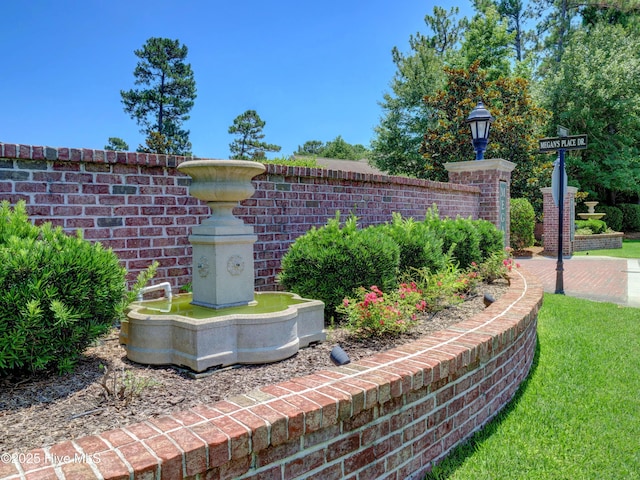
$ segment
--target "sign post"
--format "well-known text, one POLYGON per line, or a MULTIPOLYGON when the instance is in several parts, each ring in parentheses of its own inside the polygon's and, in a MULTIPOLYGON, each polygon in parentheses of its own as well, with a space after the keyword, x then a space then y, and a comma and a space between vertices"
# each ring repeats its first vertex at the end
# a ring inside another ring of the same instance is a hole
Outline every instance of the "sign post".
POLYGON ((568 136, 569 131, 566 127, 558 126, 558 137, 550 138, 544 138, 539 140, 539 152, 545 153, 558 151, 559 156, 558 175, 553 177, 558 179, 553 186, 553 194, 557 202, 558 210, 558 245, 555 294, 564 294, 563 275, 563 227, 565 187, 565 154, 566 150, 574 150, 587 148, 587 135, 582 135, 568 136))

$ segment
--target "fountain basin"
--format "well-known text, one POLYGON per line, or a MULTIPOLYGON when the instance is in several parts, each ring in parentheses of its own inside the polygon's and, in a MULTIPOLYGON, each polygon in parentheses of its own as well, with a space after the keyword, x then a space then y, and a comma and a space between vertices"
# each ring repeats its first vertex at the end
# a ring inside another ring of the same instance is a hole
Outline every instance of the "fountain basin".
POLYGON ((134 362, 152 365, 174 364, 186 367, 196 372, 201 372, 214 367, 222 367, 237 364, 256 364, 269 363, 285 359, 297 353, 299 349, 325 340, 324 323, 324 303, 318 300, 305 299, 291 293, 275 292, 255 293, 256 302, 245 306, 214 310, 191 305, 191 294, 175 296, 171 302, 164 300, 136 302, 122 323, 119 342, 126 346, 127 357, 134 362))
POLYGON ((578 215, 581 219, 585 220, 594 219, 598 220, 602 218, 607 214, 604 213, 578 213, 578 215))

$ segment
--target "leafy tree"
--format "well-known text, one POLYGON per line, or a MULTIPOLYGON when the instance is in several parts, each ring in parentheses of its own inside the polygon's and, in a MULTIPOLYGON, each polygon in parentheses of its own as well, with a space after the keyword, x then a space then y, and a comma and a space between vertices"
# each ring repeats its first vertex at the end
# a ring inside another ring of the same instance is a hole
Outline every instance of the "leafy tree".
MULTIPOLYGON (((476 105, 477 101, 482 99, 488 109, 490 104, 488 100, 489 81, 476 63, 468 70, 445 67, 444 71, 447 76, 447 83, 445 87, 433 95, 429 95, 424 98, 425 106, 435 113, 436 121, 425 132, 420 151, 425 162, 425 168, 422 177, 439 181, 447 181, 448 175, 443 163, 473 159, 474 155, 468 127, 465 122, 468 115, 476 105)), ((492 128, 491 140, 495 139, 496 124, 492 128)), ((497 113, 490 109, 495 117, 497 113)), ((489 149, 487 155, 491 157, 489 149)))
POLYGON ((368 152, 364 146, 360 145, 355 146, 348 143, 339 135, 334 140, 327 142, 324 148, 320 152, 319 156, 326 158, 357 160, 364 158, 368 152))
POLYGON ((410 38, 410 44, 426 43, 429 47, 433 48, 437 56, 443 58, 457 46, 461 37, 462 32, 468 27, 468 22, 466 18, 460 19, 456 18, 459 12, 458 7, 453 7, 447 12, 443 7, 435 6, 433 10, 433 16, 426 15, 424 20, 427 25, 434 34, 432 37, 424 37, 418 33, 415 37, 410 38))
POLYGON ((508 25, 507 30, 508 34, 513 34, 513 39, 512 43, 517 61, 522 61, 525 53, 525 44, 528 34, 523 30, 525 21, 525 12, 523 0, 499 0, 497 5, 498 11, 503 17, 507 18, 508 25))
POLYGON ((546 71, 555 69, 561 60, 565 45, 575 26, 573 22, 581 8, 594 0, 531 0, 529 5, 528 16, 537 19, 536 27, 537 33, 535 38, 538 50, 543 52, 543 61, 540 72, 544 75, 546 71))
POLYGON ((365 158, 366 158, 371 155, 370 154, 370 150, 365 147, 364 145, 360 144, 355 144, 351 146, 355 155, 355 159, 358 160, 365 158))
POLYGON ((247 110, 242 114, 235 118, 232 126, 229 127, 228 133, 237 135, 239 137, 230 144, 231 157, 234 159, 248 159, 257 160, 265 158, 265 152, 276 152, 280 151, 281 147, 273 144, 269 144, 261 140, 266 136, 262 132, 266 122, 261 119, 255 110, 247 110))
POLYGON ((583 20, 583 24, 592 26, 598 23, 604 22, 610 24, 619 24, 626 28, 639 26, 640 16, 640 3, 629 0, 612 0, 608 2, 601 1, 585 6, 581 11, 581 15, 583 20))
POLYGON ((567 45, 557 72, 546 77, 540 86, 547 108, 553 112, 552 125, 566 125, 573 133, 586 133, 588 137, 588 149, 576 152, 567 158, 568 175, 579 182, 580 188, 614 204, 619 201, 619 197, 634 197, 640 193, 640 90, 640 36, 621 26, 601 22, 587 31, 583 29, 576 31, 567 45))
POLYGON ((463 60, 462 67, 468 67, 477 61, 481 69, 486 71, 490 80, 509 75, 514 54, 510 47, 516 34, 508 32, 508 24, 498 12, 493 4, 484 5, 482 12, 474 16, 465 32, 460 51, 463 60))
POLYGON ((392 174, 406 174, 419 177, 424 175, 425 162, 419 152, 422 136, 433 120, 433 115, 423 102, 423 97, 434 93, 444 85, 443 67, 453 54, 453 50, 458 44, 461 32, 467 26, 466 19, 457 19, 458 8, 453 8, 448 12, 440 7, 434 7, 433 16, 425 15, 425 25, 433 32, 433 36, 426 36, 419 33, 409 38, 410 53, 403 55, 396 46, 392 51, 392 58, 397 70, 391 83, 391 92, 385 94, 380 104, 384 112, 381 122, 375 129, 376 136, 372 142, 371 162, 379 168, 392 174))
POLYGON ((446 68, 447 80, 446 88, 434 95, 425 97, 425 104, 437 114, 437 122, 427 130, 421 148, 425 161, 425 177, 434 180, 445 181, 449 178, 443 163, 474 159, 470 133, 465 120, 476 105, 478 100, 482 100, 495 118, 491 131, 486 158, 500 158, 516 163, 516 168, 512 177, 512 197, 526 197, 540 212, 541 204, 539 186, 551 166, 544 157, 535 155, 543 127, 549 114, 533 102, 528 81, 524 79, 503 77, 493 81, 489 80, 477 61, 467 69, 446 68))
POLYGON ((129 145, 122 139, 118 137, 108 137, 108 144, 104 148, 105 150, 120 151, 129 151, 129 145))
POLYGON ((183 122, 189 119, 189 112, 193 106, 196 95, 196 86, 191 65, 185 62, 188 51, 187 47, 180 44, 179 40, 153 37, 148 39, 142 49, 134 51, 135 55, 141 59, 134 70, 135 84, 146 86, 143 88, 120 91, 125 111, 142 127, 140 131, 147 136, 147 147, 155 146, 158 142, 150 137, 153 131, 167 139, 163 144, 169 149, 165 152, 151 151, 154 153, 187 154, 191 147, 189 140, 189 131, 181 129, 183 122))
POLYGON ((145 141, 145 145, 139 145, 137 151, 140 152, 149 153, 166 154, 173 150, 171 141, 165 135, 155 131, 150 132, 145 141))
POLYGON ((322 150, 325 146, 324 142, 316 140, 311 140, 305 142, 302 146, 298 146, 298 150, 293 155, 305 156, 314 155, 319 155, 322 150))

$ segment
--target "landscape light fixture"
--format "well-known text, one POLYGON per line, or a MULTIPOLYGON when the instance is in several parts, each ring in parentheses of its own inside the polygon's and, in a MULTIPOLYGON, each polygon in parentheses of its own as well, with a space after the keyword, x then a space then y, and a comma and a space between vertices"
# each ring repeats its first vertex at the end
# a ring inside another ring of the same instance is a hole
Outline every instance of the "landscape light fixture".
POLYGON ((495 298, 489 293, 485 293, 483 297, 483 302, 486 308, 487 307, 491 305, 491 304, 495 302, 495 298))
POLYGON ((334 365, 339 366, 345 365, 350 363, 350 359, 345 351, 339 346, 335 346, 332 350, 330 354, 330 359, 334 365))
POLYGON ((472 143, 476 153, 476 160, 482 160, 487 146, 491 123, 495 120, 494 119, 485 107, 482 101, 479 101, 476 107, 472 111, 465 122, 469 124, 472 136, 472 143))

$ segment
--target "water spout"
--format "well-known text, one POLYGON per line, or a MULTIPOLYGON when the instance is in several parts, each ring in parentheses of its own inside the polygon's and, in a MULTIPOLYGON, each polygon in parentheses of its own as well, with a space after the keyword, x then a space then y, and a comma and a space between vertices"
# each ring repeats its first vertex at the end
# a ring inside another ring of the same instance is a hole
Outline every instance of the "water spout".
POLYGON ((162 283, 155 285, 142 288, 139 292, 137 296, 137 301, 142 301, 144 294, 161 290, 164 290, 164 296, 169 302, 172 298, 172 293, 171 284, 168 282, 162 282, 162 283))

